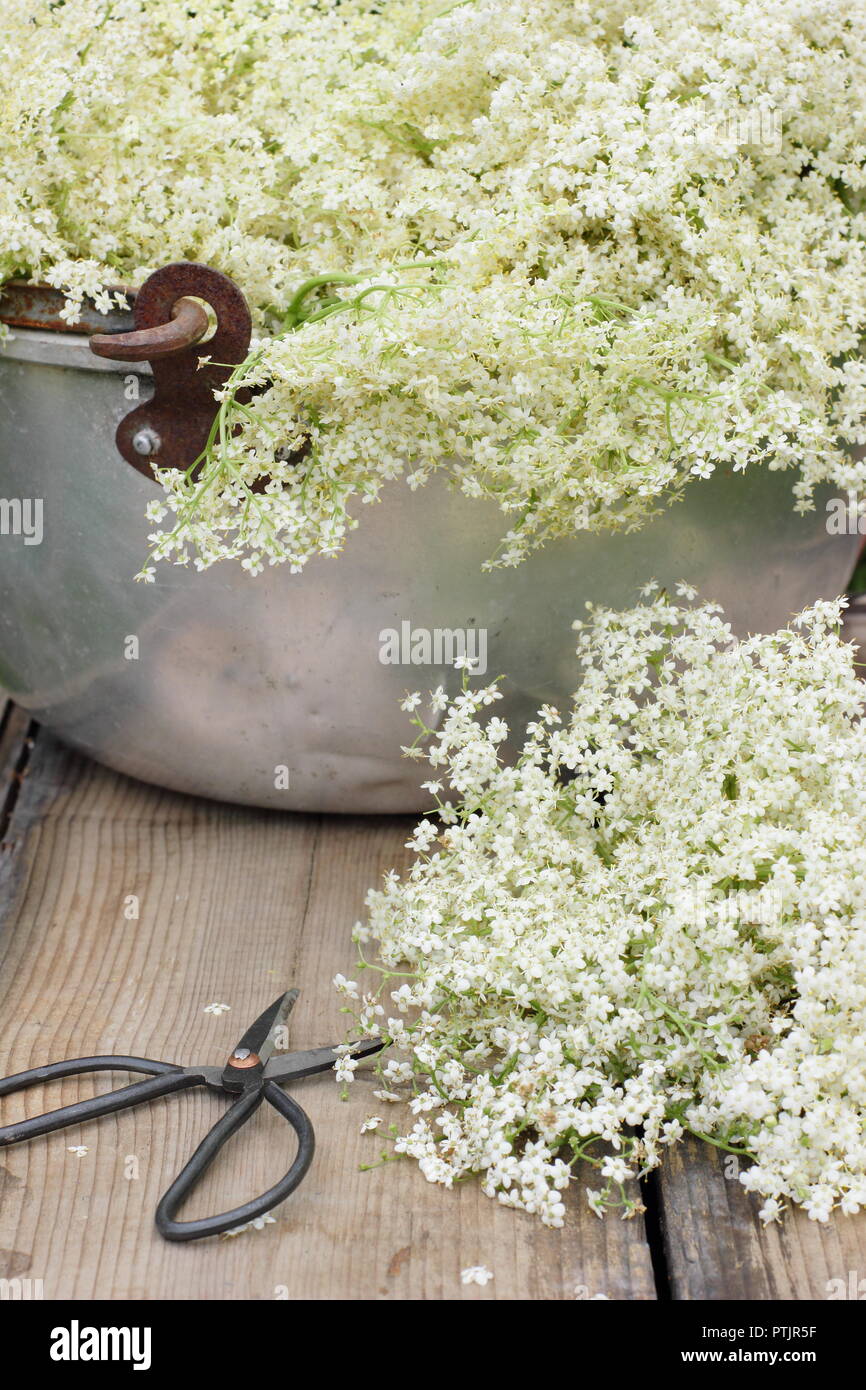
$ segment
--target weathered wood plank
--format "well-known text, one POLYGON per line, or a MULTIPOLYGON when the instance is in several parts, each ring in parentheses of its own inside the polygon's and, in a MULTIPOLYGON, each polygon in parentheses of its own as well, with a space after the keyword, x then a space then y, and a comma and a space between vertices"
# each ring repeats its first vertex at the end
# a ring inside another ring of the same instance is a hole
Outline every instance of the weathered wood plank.
MULTIPOLYGON (((320 818, 263 813, 186 799, 120 778, 68 752, 43 733, 15 807, 6 921, 0 932, 0 1071, 14 1070, 63 1056, 120 1051, 188 1061, 221 1061, 249 1020, 289 982, 303 988, 292 1022, 292 1046, 317 1044, 340 1037, 342 1022, 330 979, 355 961, 349 934, 368 886, 404 859, 405 819, 320 818), (218 1018, 203 1011, 211 1001, 232 1006, 218 1018)), ((488 1200, 472 1182, 450 1193, 426 1183, 414 1165, 404 1162, 361 1173, 380 1145, 358 1127, 374 1109, 372 1079, 359 1081, 345 1104, 330 1076, 301 1083, 296 1093, 314 1120, 319 1145, 315 1164, 300 1190, 277 1212, 277 1223, 232 1239, 171 1247, 157 1238, 151 1222, 158 1196, 221 1109, 220 1099, 196 1092, 5 1151, 0 1168, 0 1276, 43 1278, 47 1298, 573 1299, 593 1297, 652 1299, 655 1295, 649 1251, 641 1222, 598 1221, 575 1191, 567 1229, 555 1233, 488 1200), (460 1269, 482 1262, 495 1272, 487 1288, 461 1286, 460 1269), (80 1143, 89 1151, 79 1158, 67 1150, 80 1143)), ((233 1204, 269 1186, 287 1165, 286 1131, 278 1119, 261 1111, 254 1128, 232 1142, 184 1215, 233 1204)), ((31 1113, 106 1088, 108 1083, 84 1079, 16 1099, 14 1114, 31 1113)))
POLYGON ((851 1218, 839 1215, 825 1226, 811 1220, 801 1211, 789 1212, 783 1222, 764 1227, 757 1216, 760 1203, 750 1196, 736 1179, 736 1162, 728 1155, 692 1139, 673 1151, 660 1176, 664 1241, 672 1296, 676 1299, 699 1300, 731 1299, 738 1300, 819 1300, 839 1296, 840 1286, 830 1281, 842 1280, 846 1289, 861 1280, 866 1295, 866 1214, 851 1218))

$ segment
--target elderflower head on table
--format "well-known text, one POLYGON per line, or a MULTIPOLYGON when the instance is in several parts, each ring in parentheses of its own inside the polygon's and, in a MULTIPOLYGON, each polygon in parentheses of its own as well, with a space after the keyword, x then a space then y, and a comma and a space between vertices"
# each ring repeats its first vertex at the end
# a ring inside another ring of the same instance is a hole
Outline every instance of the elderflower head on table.
POLYGON ((375 963, 366 945, 360 968, 375 964, 380 984, 363 998, 389 1003, 394 1015, 375 1025, 393 1039, 403 1070, 391 1069, 389 1099, 403 1087, 409 1113, 396 1149, 416 1159, 428 1179, 447 1185, 477 1172, 487 1193, 556 1227, 565 1220, 565 1190, 592 1165, 587 1197, 594 1210, 640 1211, 633 1178, 661 1163, 665 1148, 691 1132, 742 1158, 740 1182, 762 1199, 761 1218, 772 1221, 792 1202, 818 1221, 866 1206, 866 885, 861 869, 866 815, 864 692, 838 628, 841 603, 816 603, 784 631, 737 641, 715 606, 695 604, 687 585, 673 598, 648 584, 642 602, 626 613, 596 608, 575 626, 582 677, 570 711, 539 713, 515 766, 503 766, 485 714, 496 688, 467 689, 451 703, 436 731, 414 716, 432 761, 459 793, 461 806, 434 846, 424 834, 413 867, 370 893, 363 939, 379 942, 375 963))

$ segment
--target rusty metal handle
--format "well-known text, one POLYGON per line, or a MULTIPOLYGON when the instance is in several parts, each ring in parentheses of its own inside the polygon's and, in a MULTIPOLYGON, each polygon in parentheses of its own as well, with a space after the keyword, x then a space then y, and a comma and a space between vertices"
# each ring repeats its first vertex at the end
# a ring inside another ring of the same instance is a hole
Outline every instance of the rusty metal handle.
POLYGON ((153 327, 114 334, 93 334, 89 340, 89 347, 94 354, 110 359, 126 361, 141 361, 165 357, 200 341, 207 331, 209 320, 204 308, 193 299, 182 297, 172 307, 170 321, 153 327))
MULTIPOLYGON (((132 362, 147 360, 151 364, 152 392, 118 423, 115 439, 120 455, 153 484, 156 468, 189 471, 198 467, 207 447, 211 428, 219 407, 218 396, 227 383, 234 365, 243 362, 248 352, 252 325, 249 308, 239 287, 219 270, 194 262, 174 262, 154 271, 136 292, 133 314, 134 331, 113 334, 95 333, 90 339, 90 349, 100 356, 132 362), (206 344, 207 355, 201 356, 196 345, 207 331, 210 316, 200 304, 208 305, 216 319, 216 328, 206 344)), ((239 388, 234 397, 243 404, 248 398, 248 388, 239 388)))

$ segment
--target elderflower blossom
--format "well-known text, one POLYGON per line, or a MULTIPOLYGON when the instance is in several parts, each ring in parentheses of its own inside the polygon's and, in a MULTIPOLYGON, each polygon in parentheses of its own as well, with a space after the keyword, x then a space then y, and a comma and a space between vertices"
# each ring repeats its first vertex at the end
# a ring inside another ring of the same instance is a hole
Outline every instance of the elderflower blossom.
POLYGON ((165 511, 141 576, 152 582, 154 562, 240 558, 250 575, 277 561, 299 570, 312 554, 339 552, 362 504, 403 474, 414 489, 444 470, 468 498, 491 498, 503 511, 503 540, 491 563, 513 564, 550 537, 640 524, 663 500, 720 468, 791 467, 796 506, 807 507, 817 482, 861 492, 866 470, 850 449, 866 441, 864 150, 866 146, 866 0, 652 0, 562 4, 560 0, 387 0, 196 0, 68 0, 55 6, 0 0, 0 57, 11 74, 0 103, 0 279, 22 275, 63 288, 72 324, 86 295, 107 309, 117 283, 137 285, 158 265, 181 258, 208 262, 236 279, 252 303, 256 346, 222 394, 223 429, 197 479, 161 469, 165 511))
POLYGON ((276 1224, 276 1218, 267 1213, 253 1218, 249 1221, 222 1233, 222 1239, 232 1239, 248 1231, 254 1230, 259 1231, 263 1230, 268 1224, 276 1224))
POLYGON ((343 1083, 351 1083, 354 1079, 354 1074, 359 1061, 351 1055, 351 1048, 347 1045, 340 1045, 335 1049, 336 1057, 334 1069, 337 1080, 343 1083))
POLYGON ((409 1106, 396 1149, 415 1158, 428 1179, 449 1186, 469 1173, 481 1173, 485 1192, 559 1227, 571 1179, 593 1173, 586 1195, 592 1210, 640 1211, 633 1179, 661 1163, 665 1149, 690 1132, 742 1157, 740 1182, 761 1198, 765 1223, 794 1202, 817 1221, 866 1207, 866 889, 862 851, 866 832, 866 695, 838 629, 842 603, 817 603, 778 633, 735 640, 719 609, 653 590, 630 612, 594 608, 575 626, 583 678, 560 723, 534 722, 515 766, 502 765, 482 712, 492 687, 455 698, 436 731, 417 721, 437 766, 446 767, 462 801, 457 818, 401 878, 392 873, 368 897, 370 933, 378 942, 383 998, 403 1016, 380 1024, 401 1060, 386 1073, 409 1106))

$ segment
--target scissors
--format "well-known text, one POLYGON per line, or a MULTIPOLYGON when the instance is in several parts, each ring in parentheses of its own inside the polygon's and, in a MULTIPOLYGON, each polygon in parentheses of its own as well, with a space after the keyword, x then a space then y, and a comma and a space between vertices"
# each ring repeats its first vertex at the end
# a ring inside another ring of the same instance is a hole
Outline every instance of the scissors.
MULTIPOLYGON (((0 1097, 42 1083, 89 1072, 122 1071, 147 1074, 150 1079, 13 1124, 0 1128, 0 1148, 27 1140, 85 1121, 122 1110, 189 1088, 203 1086, 235 1099, 233 1104, 215 1124, 158 1203, 155 1218, 157 1230, 166 1240, 183 1242, 220 1234, 259 1217, 278 1205, 300 1184, 312 1161, 315 1145, 313 1126, 305 1111, 279 1086, 332 1069, 341 1052, 334 1046, 274 1056, 280 1036, 300 991, 292 989, 280 996, 246 1031, 224 1066, 187 1066, 132 1056, 100 1056, 72 1059, 27 1070, 0 1081, 0 1097), (251 1118, 265 1099, 290 1124, 298 1140, 297 1155, 285 1176, 259 1197, 216 1216, 188 1221, 174 1220, 179 1207, 213 1162, 223 1145, 251 1118)), ((358 1060, 373 1055, 385 1045, 379 1038, 352 1046, 346 1054, 358 1060)))

